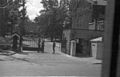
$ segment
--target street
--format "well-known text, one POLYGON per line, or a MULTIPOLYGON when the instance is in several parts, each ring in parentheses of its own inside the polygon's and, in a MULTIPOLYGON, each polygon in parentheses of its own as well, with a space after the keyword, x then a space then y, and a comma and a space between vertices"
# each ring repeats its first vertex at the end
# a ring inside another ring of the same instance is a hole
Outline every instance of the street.
POLYGON ((69 57, 64 54, 60 52, 60 49, 57 45, 56 49, 56 53, 54 54, 52 54, 52 43, 50 42, 46 42, 45 45, 45 53, 38 53, 35 51, 23 51, 27 54, 17 54, 10 56, 0 55, 0 77, 3 76, 77 76, 94 77, 100 77, 101 68, 101 64, 93 63, 91 61, 95 59, 83 58, 79 58, 69 57))

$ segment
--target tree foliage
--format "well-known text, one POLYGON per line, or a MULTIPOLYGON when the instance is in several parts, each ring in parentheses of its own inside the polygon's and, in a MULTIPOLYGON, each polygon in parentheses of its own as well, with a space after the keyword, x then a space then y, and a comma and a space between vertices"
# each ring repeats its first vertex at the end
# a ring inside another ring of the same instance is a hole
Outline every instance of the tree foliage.
POLYGON ((92 16, 91 18, 92 10, 92 8, 90 3, 86 0, 72 0, 71 3, 72 6, 71 7, 72 21, 72 25, 75 25, 72 27, 77 28, 84 29, 88 29, 88 25, 91 21, 92 16), (78 25, 79 25, 79 26, 78 27, 78 25))
POLYGON ((25 30, 24 29, 24 22, 27 17, 26 14, 26 7, 25 6, 26 0, 16 0, 11 3, 13 4, 10 4, 8 8, 7 8, 9 13, 8 14, 8 22, 11 22, 11 24, 10 24, 12 28, 13 33, 14 31, 15 24, 16 24, 20 25, 18 26, 19 30, 16 31, 19 31, 20 34, 24 34, 25 30))
POLYGON ((59 0, 61 1, 57 0, 42 0, 41 4, 42 2, 44 9, 45 10, 40 11, 41 15, 37 17, 36 16, 35 22, 39 24, 40 26, 44 26, 45 27, 41 28, 45 35, 52 38, 61 38, 63 29, 63 25, 67 22, 65 21, 69 21, 70 14, 69 13, 69 7, 68 3, 69 5, 69 0, 59 0))

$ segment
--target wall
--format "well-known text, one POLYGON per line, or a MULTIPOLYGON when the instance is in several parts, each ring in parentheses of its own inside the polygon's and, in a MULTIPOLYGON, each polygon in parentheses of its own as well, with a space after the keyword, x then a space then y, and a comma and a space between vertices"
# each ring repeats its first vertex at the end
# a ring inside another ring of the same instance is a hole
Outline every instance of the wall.
POLYGON ((96 58, 97 54, 97 43, 91 43, 92 56, 92 57, 96 58))
POLYGON ((69 54, 70 54, 70 41, 71 37, 70 39, 71 34, 71 30, 65 30, 63 31, 64 37, 66 40, 66 53, 69 54))
POLYGON ((91 20, 92 13, 92 9, 89 7, 91 7, 90 3, 86 0, 71 0, 73 1, 72 4, 73 2, 72 6, 73 4, 72 9, 73 7, 72 12, 72 28, 79 29, 88 29, 88 25, 91 20))
POLYGON ((74 40, 71 41, 70 51, 70 55, 75 56, 76 54, 76 41, 74 40))
POLYGON ((93 42, 91 43, 92 53, 92 57, 94 57, 94 58, 102 60, 102 56, 103 50, 104 49, 103 46, 103 42, 93 42))
POLYGON ((85 39, 89 40, 95 38, 100 37, 104 35, 103 33, 105 32, 101 31, 88 30, 74 29, 72 29, 71 39, 82 38, 80 39, 85 39))
POLYGON ((102 42, 98 42, 97 45, 97 54, 96 59, 101 59, 102 61, 102 55, 103 51, 104 47, 103 49, 103 43, 102 42))

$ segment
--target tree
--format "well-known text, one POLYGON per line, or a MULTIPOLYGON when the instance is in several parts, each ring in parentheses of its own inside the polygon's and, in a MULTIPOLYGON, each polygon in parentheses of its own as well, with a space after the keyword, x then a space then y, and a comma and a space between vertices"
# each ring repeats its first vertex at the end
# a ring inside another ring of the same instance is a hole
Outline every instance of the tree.
POLYGON ((44 31, 46 36, 51 37, 51 39, 56 38, 61 38, 62 37, 63 25, 65 21, 69 21, 66 19, 69 19, 69 9, 68 5, 69 1, 67 0, 61 0, 60 2, 57 0, 42 0, 41 4, 42 2, 44 9, 45 10, 40 11, 41 15, 34 20, 38 22, 36 23, 39 23, 42 27, 44 24, 45 28, 44 26, 44 31))
MULTIPOLYGON (((21 28, 19 29, 19 33, 23 35, 24 33, 26 31, 24 30, 24 22, 26 18, 26 7, 25 7, 25 3, 27 2, 25 0, 16 0, 10 5, 10 7, 8 8, 9 9, 9 20, 7 20, 13 23, 11 25, 14 27, 15 24, 18 24, 19 26, 18 27, 21 28), (22 8, 21 10, 20 8, 22 8)), ((14 30, 14 29, 13 30, 14 30)), ((14 32, 14 31, 13 31, 14 32)))
MULTIPOLYGON (((8 21, 12 22, 11 23, 11 28, 12 26, 11 30, 12 28, 11 32, 14 33, 18 33, 20 36, 20 40, 18 41, 20 41, 19 45, 19 49, 18 52, 21 52, 22 44, 22 37, 25 33, 24 24, 25 26, 25 19, 27 18, 26 15, 26 10, 25 3, 26 5, 26 0, 17 0, 13 1, 11 5, 10 6, 9 8, 8 6, 9 14, 8 20, 9 19, 8 21), (20 9, 21 7, 21 11, 20 9)), ((14 39, 14 41, 16 40, 18 39, 14 39)), ((13 45, 18 45, 16 44, 15 44, 13 45)))
POLYGON ((6 22, 8 18, 8 8, 7 10, 8 5, 7 0, 1 0, 0 3, 0 13, 1 11, 0 16, 1 21, 0 24, 0 35, 4 37, 5 37, 5 35, 7 32, 7 22, 6 22))
POLYGON ((39 29, 39 36, 45 36, 46 34, 46 30, 49 23, 49 18, 48 20, 49 15, 45 14, 41 14, 41 15, 37 17, 34 19, 35 23, 39 25, 40 26, 39 29))

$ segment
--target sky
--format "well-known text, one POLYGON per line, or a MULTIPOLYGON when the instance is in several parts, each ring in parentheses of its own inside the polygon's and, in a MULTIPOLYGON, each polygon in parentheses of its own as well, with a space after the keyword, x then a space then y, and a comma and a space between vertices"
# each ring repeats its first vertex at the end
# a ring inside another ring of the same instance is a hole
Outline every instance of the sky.
POLYGON ((41 0, 27 0, 27 5, 26 3, 27 9, 27 14, 32 21, 37 15, 40 15, 39 11, 43 9, 43 7, 41 3, 40 4, 41 0))

